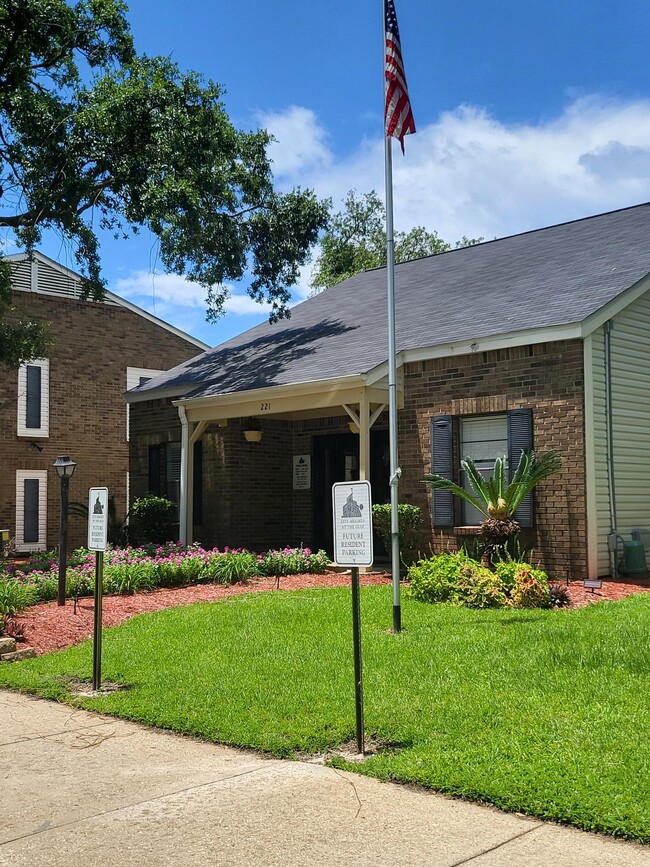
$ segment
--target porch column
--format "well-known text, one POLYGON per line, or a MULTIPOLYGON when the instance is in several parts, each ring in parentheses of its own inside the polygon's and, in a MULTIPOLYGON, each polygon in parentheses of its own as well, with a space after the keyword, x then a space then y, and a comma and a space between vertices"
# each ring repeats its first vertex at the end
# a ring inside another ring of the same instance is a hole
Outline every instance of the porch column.
POLYGON ((367 393, 365 389, 361 396, 359 407, 359 480, 370 480, 370 407, 367 393))
POLYGON ((194 480, 194 448, 195 444, 201 436, 207 425, 207 421, 203 421, 196 423, 190 423, 188 427, 189 436, 187 454, 187 491, 186 514, 186 531, 185 544, 189 545, 193 543, 193 520, 194 480))
MULTIPOLYGON (((179 512, 179 541, 184 545, 188 544, 188 480, 191 476, 189 472, 189 430, 187 417, 184 405, 179 405, 178 410, 181 426, 181 454, 179 512)), ((189 529, 189 536, 191 536, 191 529, 189 529)))

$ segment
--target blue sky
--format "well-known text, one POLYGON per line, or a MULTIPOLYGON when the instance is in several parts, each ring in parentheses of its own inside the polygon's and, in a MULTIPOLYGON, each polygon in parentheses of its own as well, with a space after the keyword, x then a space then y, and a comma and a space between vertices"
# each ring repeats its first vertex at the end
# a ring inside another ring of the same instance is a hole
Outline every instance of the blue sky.
MULTIPOLYGON (((418 132, 406 139, 406 157, 394 149, 395 228, 424 225, 452 243, 463 235, 493 238, 650 200, 650 88, 646 45, 650 24, 648 0, 547 0, 543 3, 518 0, 445 4, 428 0, 396 0, 406 72, 418 132)), ((271 152, 278 187, 286 189, 298 184, 340 202, 349 189, 383 191, 383 32, 381 0, 217 0, 211 3, 132 0, 129 15, 138 51, 172 56, 183 68, 193 68, 226 88, 224 102, 233 122, 241 128, 267 127, 278 139, 271 152)), ((109 288, 213 345, 265 319, 264 311, 247 298, 244 285, 233 286, 227 314, 218 324, 206 324, 202 289, 175 276, 156 273, 156 240, 144 237, 127 241, 102 240, 102 257, 109 288)), ((49 241, 43 251, 73 267, 71 253, 49 241)), ((308 294, 310 267, 306 267, 295 298, 308 294)))

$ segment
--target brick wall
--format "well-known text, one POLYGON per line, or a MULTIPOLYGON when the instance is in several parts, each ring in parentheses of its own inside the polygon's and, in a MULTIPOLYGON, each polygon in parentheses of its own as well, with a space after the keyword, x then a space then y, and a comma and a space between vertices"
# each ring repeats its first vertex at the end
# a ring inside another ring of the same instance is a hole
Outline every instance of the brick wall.
MULTIPOLYGON (((533 532, 537 561, 557 576, 586 574, 586 544, 582 343, 578 341, 544 344, 410 364, 404 372, 405 408, 399 412, 399 446, 402 471, 400 499, 420 506, 423 511, 422 551, 430 546, 457 548, 459 537, 455 532, 431 527, 430 492, 421 480, 430 469, 430 418, 442 412, 458 417, 502 412, 523 407, 533 408, 535 448, 540 452, 555 448, 563 454, 564 472, 539 486, 536 502, 536 526, 533 532)), ((348 418, 344 416, 295 422, 262 419, 264 433, 262 443, 245 443, 243 419, 231 419, 225 428, 209 427, 203 437, 203 525, 195 527, 195 538, 209 545, 245 546, 254 549, 289 544, 314 546, 314 443, 319 434, 348 434, 348 418), (292 490, 292 457, 296 454, 312 455, 312 488, 306 492, 292 490)), ((132 493, 135 497, 146 490, 146 444, 181 438, 176 408, 153 403, 132 405, 132 460, 132 493)), ((386 428, 386 413, 378 421, 375 429, 386 428)))
MULTIPOLYGON (((399 418, 399 444, 402 473, 400 499, 421 506, 424 517, 423 545, 433 544, 435 548, 456 548, 460 535, 449 528, 431 528, 431 491, 421 481, 423 474, 430 471, 430 420, 433 415, 444 413, 457 417, 504 412, 528 406, 533 409, 535 449, 540 452, 555 448, 562 453, 564 468, 561 474, 538 486, 536 498, 535 552, 544 568, 561 578, 570 572, 577 577, 586 577, 586 508, 584 450, 583 364, 582 343, 577 340, 511 348, 450 359, 431 360, 408 365, 404 373, 405 407, 399 418)), ((456 453, 454 464, 458 464, 461 456, 456 453)))
MULTIPOLYGON (((70 485, 70 500, 86 503, 90 486, 107 486, 116 503, 118 516, 123 517, 126 509, 126 478, 129 448, 126 433, 126 407, 124 397, 127 367, 167 369, 197 354, 200 350, 193 344, 124 307, 25 292, 14 292, 15 318, 49 322, 53 343, 50 353, 50 425, 49 438, 17 437, 17 371, 0 367, 0 527, 15 529, 15 470, 48 470, 48 548, 58 544, 60 484, 52 465, 57 455, 68 454, 78 463, 70 485), (27 447, 33 441, 44 447, 42 453, 27 447)), ((85 544, 86 522, 71 516, 69 527, 69 547, 85 544)))

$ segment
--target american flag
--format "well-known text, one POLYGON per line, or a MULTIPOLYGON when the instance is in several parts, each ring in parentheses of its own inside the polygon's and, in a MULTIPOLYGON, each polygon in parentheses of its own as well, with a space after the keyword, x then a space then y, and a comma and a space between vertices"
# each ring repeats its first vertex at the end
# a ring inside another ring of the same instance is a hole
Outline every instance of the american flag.
POLYGON ((385 65, 385 77, 386 81, 385 96, 385 128, 386 136, 392 136, 398 139, 404 154, 404 135, 416 132, 408 91, 402 58, 398 24, 393 0, 385 0, 385 42, 386 46, 385 65))

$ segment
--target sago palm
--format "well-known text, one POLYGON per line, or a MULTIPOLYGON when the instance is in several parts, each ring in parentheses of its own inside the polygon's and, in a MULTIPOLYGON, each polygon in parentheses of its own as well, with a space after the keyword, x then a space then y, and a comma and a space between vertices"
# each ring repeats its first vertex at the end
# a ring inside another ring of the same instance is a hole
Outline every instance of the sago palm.
POLYGON ((454 482, 437 474, 428 474, 423 478, 434 490, 449 491, 471 504, 485 517, 480 526, 480 532, 490 547, 503 546, 520 528, 514 517, 515 511, 536 485, 561 469, 561 457, 558 451, 548 451, 538 456, 532 451, 523 451, 511 480, 507 482, 506 457, 496 459, 492 477, 484 478, 471 458, 465 458, 460 462, 474 494, 454 482))

